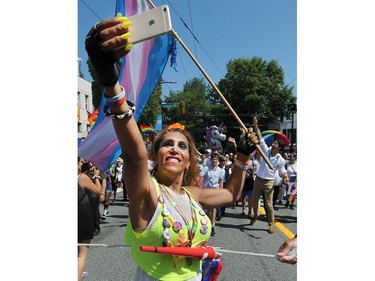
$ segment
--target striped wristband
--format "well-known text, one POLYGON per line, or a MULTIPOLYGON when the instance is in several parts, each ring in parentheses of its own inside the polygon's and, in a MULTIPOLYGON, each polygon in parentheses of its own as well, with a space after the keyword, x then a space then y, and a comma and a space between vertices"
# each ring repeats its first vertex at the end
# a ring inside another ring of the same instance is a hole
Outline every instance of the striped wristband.
POLYGON ((122 91, 120 94, 113 97, 106 97, 104 93, 104 95, 105 101, 107 105, 112 106, 121 106, 126 100, 126 96, 125 91, 123 87, 121 87, 122 91))

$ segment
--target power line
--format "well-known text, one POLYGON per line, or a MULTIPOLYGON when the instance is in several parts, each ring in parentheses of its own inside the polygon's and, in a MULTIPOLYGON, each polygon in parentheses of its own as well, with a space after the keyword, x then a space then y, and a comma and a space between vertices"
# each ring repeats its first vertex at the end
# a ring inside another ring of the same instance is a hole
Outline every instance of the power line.
POLYGON ((101 21, 103 20, 89 7, 87 3, 86 3, 82 0, 81 1, 95 16, 101 21))
POLYGON ((183 70, 185 75, 186 80, 188 80, 188 78, 185 67, 184 66, 184 65, 181 54, 180 53, 178 49, 177 51, 179 55, 179 58, 182 65, 183 70))
MULTIPOLYGON (((190 21, 192 29, 193 34, 194 33, 194 29, 192 20, 191 9, 190 4, 190 0, 188 0, 189 13, 190 21)), ((198 58, 198 56, 196 47, 196 43, 197 42, 193 41, 194 43, 194 47, 197 60, 198 58)))
MULTIPOLYGON (((180 19, 183 24, 187 29, 188 30, 195 40, 200 46, 205 53, 209 58, 221 75, 224 76, 224 75, 215 62, 212 58, 208 53, 206 50, 199 41, 197 37, 195 36, 194 32, 190 29, 186 23, 182 18, 177 11, 170 2, 169 0, 166 0, 170 6, 175 12, 180 19)), ((190 9, 190 6, 189 7, 190 9)), ((195 45, 195 42, 194 43, 195 45)))
POLYGON ((296 76, 293 80, 286 84, 289 85, 295 81, 296 81, 297 77, 296 76))

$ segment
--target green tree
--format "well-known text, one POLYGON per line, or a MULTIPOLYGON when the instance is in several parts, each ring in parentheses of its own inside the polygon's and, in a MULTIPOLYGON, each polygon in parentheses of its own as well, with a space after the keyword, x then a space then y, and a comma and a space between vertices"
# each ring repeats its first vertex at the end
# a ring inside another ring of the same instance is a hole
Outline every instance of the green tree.
POLYGON ((149 125, 153 125, 151 126, 155 127, 157 120, 158 113, 159 115, 161 111, 160 98, 162 93, 160 83, 158 83, 147 104, 140 117, 138 121, 138 124, 149 125))
POLYGON ((209 89, 207 85, 202 78, 193 78, 185 83, 182 91, 170 91, 169 95, 165 98, 165 102, 170 103, 178 103, 184 100, 186 112, 183 115, 179 114, 177 108, 170 109, 163 112, 171 124, 177 122, 185 125, 194 138, 198 143, 203 142, 203 137, 205 133, 206 117, 209 111, 208 97, 209 89))
MULTIPOLYGON (((267 117, 267 122, 283 121, 283 117, 289 117, 287 110, 287 105, 296 101, 296 97, 292 93, 293 87, 286 86, 284 82, 284 71, 274 59, 268 62, 259 57, 254 57, 250 59, 246 58, 239 58, 230 60, 227 65, 227 73, 223 79, 218 82, 218 87, 231 106, 244 123, 251 124, 251 117, 255 115, 262 117, 267 117)), ((215 93, 211 90, 210 97, 211 100, 215 100, 215 93)), ((236 121, 233 117, 232 123, 233 125, 236 121)))

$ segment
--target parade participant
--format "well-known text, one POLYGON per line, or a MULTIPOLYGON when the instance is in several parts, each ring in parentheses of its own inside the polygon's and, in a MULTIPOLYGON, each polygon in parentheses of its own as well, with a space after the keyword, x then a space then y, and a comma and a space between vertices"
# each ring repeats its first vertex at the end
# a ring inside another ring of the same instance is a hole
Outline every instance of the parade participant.
POLYGON ((126 17, 115 17, 101 22, 95 25, 88 34, 86 40, 86 49, 91 60, 100 83, 105 87, 106 115, 113 118, 113 125, 122 150, 122 154, 124 158, 124 175, 129 201, 129 219, 127 225, 125 237, 125 243, 132 245, 131 255, 137 266, 134 280, 201 280, 201 260, 184 257, 159 254, 140 251, 140 246, 198 247, 205 244, 210 236, 211 228, 211 223, 201 206, 213 208, 225 205, 239 198, 244 180, 249 155, 255 148, 254 143, 258 143, 256 135, 252 132, 241 138, 238 145, 239 150, 233 171, 225 189, 203 189, 198 187, 199 178, 198 155, 192 137, 183 125, 175 124, 163 129, 157 136, 154 142, 150 157, 154 161, 155 175, 151 176, 148 170, 148 160, 146 147, 136 121, 132 116, 134 109, 131 103, 126 102, 126 94, 118 82, 121 65, 120 58, 128 53, 132 46, 126 42, 129 35, 128 28, 130 23, 126 17), (188 181, 188 185, 183 186, 184 180, 188 181))
MULTIPOLYGON (((202 187, 205 189, 213 189, 211 188, 219 189, 223 189, 223 182, 225 175, 225 171, 219 167, 219 161, 220 155, 215 152, 210 157, 210 161, 200 172, 200 176, 203 177, 202 187)), ((216 208, 207 207, 206 209, 212 225, 211 232, 211 236, 215 236, 215 228, 216 208)), ((221 219, 221 214, 219 214, 219 215, 221 219)))
MULTIPOLYGON (((88 175, 89 171, 89 163, 82 163, 81 159, 78 156, 78 225, 78 243, 86 244, 90 244, 94 236, 95 226, 94 219, 95 213, 95 209, 93 209, 92 199, 92 195, 101 195, 101 185, 99 179, 99 173, 95 174, 94 184, 92 180, 88 175)), ((81 280, 86 264, 87 257, 89 249, 89 246, 78 246, 78 281, 81 280)))
POLYGON ((103 188, 102 183, 102 178, 100 177, 101 173, 92 163, 89 163, 90 167, 90 171, 88 175, 92 178, 93 182, 95 182, 95 179, 98 178, 100 182, 101 186, 101 191, 99 196, 93 195, 92 198, 92 207, 94 211, 94 226, 95 230, 93 235, 95 236, 99 235, 101 230, 100 226, 100 222, 101 218, 99 207, 101 202, 105 201, 105 189, 106 187, 103 188))
POLYGON ((114 182, 115 188, 113 188, 113 201, 116 201, 117 195, 117 189, 122 188, 123 188, 123 192, 125 192, 125 188, 124 188, 122 179, 123 179, 122 175, 123 171, 123 161, 121 158, 117 159, 115 169, 115 184, 114 182))
POLYGON ((268 157, 273 166, 272 170, 270 169, 263 158, 260 159, 260 164, 258 169, 256 178, 254 183, 253 196, 253 205, 254 215, 249 224, 252 225, 257 221, 258 215, 259 199, 263 190, 264 194, 264 204, 266 209, 266 213, 269 227, 268 231, 271 235, 275 232, 274 227, 275 222, 275 218, 273 206, 273 186, 275 178, 275 173, 277 169, 279 172, 279 176, 283 179, 285 184, 289 183, 288 182, 288 177, 287 172, 285 169, 285 161, 280 154, 280 152, 284 147, 283 141, 276 138, 275 139, 270 147, 267 146, 258 127, 258 121, 256 117, 253 118, 253 125, 260 141, 259 145, 266 157, 268 157))
POLYGON ((105 195, 105 198, 103 202, 102 202, 104 207, 103 212, 103 214, 99 217, 103 220, 105 220, 107 217, 109 213, 109 201, 112 190, 112 188, 111 173, 109 169, 105 171, 107 172, 101 173, 102 183, 102 193, 106 194, 105 195))
POLYGON ((246 174, 244 185, 241 196, 242 206, 242 215, 246 217, 247 216, 250 220, 252 217, 252 212, 253 206, 252 197, 254 182, 254 165, 252 160, 250 160, 250 164, 246 174), (246 200, 248 205, 247 207, 248 211, 246 214, 246 200))
MULTIPOLYGON (((296 183, 297 181, 297 153, 293 153, 290 155, 290 159, 289 163, 286 164, 286 168, 288 175, 291 180, 291 183, 296 183)), ((285 205, 286 209, 289 205, 290 203, 290 209, 294 210, 294 204, 297 192, 297 190, 294 190, 293 195, 288 197, 285 205)), ((294 188, 296 189, 297 184, 294 184, 294 188)))
MULTIPOLYGON (((224 170, 224 174, 223 187, 225 188, 226 183, 231 173, 231 161, 230 163, 227 156, 221 156, 220 159, 219 167, 223 169, 224 170)), ((216 219, 219 220, 225 215, 226 206, 224 206, 220 208, 217 208, 217 214, 216 219)), ((246 182, 246 179, 245 180, 246 182)))
POLYGON ((274 210, 277 211, 278 209, 278 207, 276 207, 276 203, 279 197, 279 193, 283 191, 282 190, 281 187, 283 183, 283 180, 279 175, 277 170, 275 173, 275 178, 273 186, 273 196, 272 201, 274 210))

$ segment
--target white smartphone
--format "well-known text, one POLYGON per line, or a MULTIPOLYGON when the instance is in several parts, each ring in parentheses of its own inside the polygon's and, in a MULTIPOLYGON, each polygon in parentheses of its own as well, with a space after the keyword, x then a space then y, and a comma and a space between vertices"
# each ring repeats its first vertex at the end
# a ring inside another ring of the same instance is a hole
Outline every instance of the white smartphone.
POLYGON ((167 5, 163 5, 155 8, 142 13, 128 17, 132 24, 129 28, 131 35, 127 42, 135 44, 140 42, 151 38, 156 37, 169 32, 172 30, 172 26, 170 17, 169 8, 167 5))

